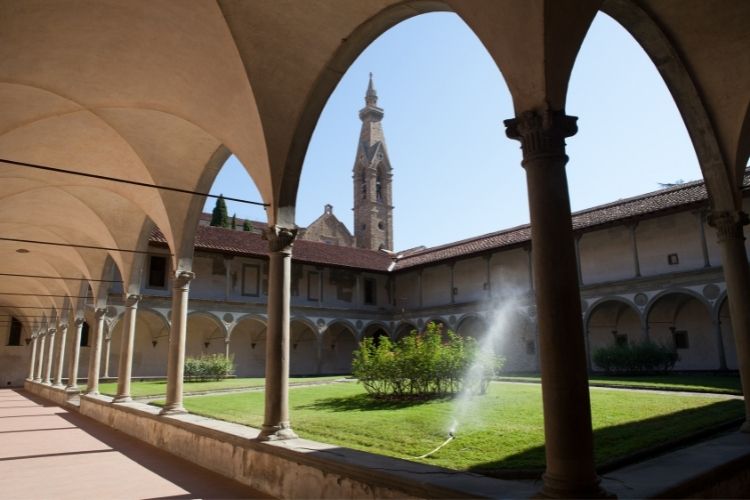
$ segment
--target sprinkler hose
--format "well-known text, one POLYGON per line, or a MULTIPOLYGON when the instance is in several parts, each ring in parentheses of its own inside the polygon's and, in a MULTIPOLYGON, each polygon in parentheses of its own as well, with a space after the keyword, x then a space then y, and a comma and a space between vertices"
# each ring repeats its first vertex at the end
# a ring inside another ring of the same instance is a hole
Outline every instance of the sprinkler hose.
POLYGON ((428 457, 440 450, 442 448, 455 438, 455 435, 451 432, 450 434, 449 432, 449 437, 441 444, 437 447, 431 451, 423 455, 416 457, 413 458, 418 459, 423 459, 428 457))

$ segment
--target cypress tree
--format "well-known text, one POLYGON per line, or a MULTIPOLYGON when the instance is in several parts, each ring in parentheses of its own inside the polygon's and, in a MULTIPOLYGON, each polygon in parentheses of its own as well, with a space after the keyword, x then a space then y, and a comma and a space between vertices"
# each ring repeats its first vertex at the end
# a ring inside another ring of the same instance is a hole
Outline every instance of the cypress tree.
POLYGON ((212 226, 221 227, 225 228, 229 226, 228 216, 226 202, 221 194, 217 199, 216 204, 212 212, 212 216, 210 224, 212 226))
POLYGON ((243 231, 249 232, 252 231, 253 228, 251 223, 246 219, 243 223, 243 231))
POLYGON ((234 230, 236 229, 236 214, 237 213, 233 214, 231 221, 231 229, 234 230))

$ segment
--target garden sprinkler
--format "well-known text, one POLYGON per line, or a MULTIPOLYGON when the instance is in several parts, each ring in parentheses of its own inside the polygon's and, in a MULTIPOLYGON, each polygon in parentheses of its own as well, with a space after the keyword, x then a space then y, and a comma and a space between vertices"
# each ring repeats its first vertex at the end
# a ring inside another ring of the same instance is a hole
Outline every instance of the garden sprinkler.
POLYGON ((437 447, 431 451, 423 455, 413 458, 418 459, 422 459, 426 458, 430 456, 438 451, 446 445, 456 437, 455 433, 457 422, 454 421, 451 427, 448 432, 448 436, 446 440, 441 444, 437 447))

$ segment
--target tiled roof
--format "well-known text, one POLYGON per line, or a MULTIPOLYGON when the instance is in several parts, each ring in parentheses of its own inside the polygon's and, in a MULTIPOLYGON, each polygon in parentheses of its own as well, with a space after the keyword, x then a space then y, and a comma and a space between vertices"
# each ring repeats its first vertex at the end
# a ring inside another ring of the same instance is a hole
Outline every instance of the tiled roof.
MULTIPOLYGON (((392 266, 394 258, 382 252, 324 244, 324 243, 299 239, 294 243, 293 259, 308 263, 344 267, 383 272, 391 270, 400 270, 526 243, 530 240, 530 225, 521 226, 479 236, 440 246, 412 251, 396 253, 396 265, 392 266)), ((585 231, 596 227, 703 204, 708 200, 703 181, 694 181, 573 213, 573 226, 575 231, 585 231)), ((201 225, 196 232, 195 249, 261 257, 267 256, 267 244, 259 234, 201 225)), ((151 237, 151 243, 167 244, 163 236, 156 228, 151 237)), ((746 192, 750 186, 750 170, 745 175, 743 185, 746 192)), ((262 223, 253 221, 254 227, 266 226, 262 223)))

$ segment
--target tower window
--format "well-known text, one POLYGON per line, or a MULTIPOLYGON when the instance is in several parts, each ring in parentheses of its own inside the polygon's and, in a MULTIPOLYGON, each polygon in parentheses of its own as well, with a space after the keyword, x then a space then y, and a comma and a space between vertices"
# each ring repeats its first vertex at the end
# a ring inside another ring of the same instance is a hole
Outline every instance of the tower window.
POLYGON ((384 229, 384 225, 383 222, 378 222, 378 229, 382 230, 384 229))
POLYGON ((377 201, 381 201, 383 200, 382 191, 382 175, 380 171, 379 171, 376 178, 376 197, 377 201))
POLYGON ((14 316, 11 321, 9 337, 8 338, 8 346, 20 346, 21 344, 22 323, 17 319, 14 316))
POLYGON ((148 286, 150 288, 165 288, 166 284, 166 273, 167 261, 166 257, 151 255, 149 261, 148 286))
POLYGON ((361 185, 361 190, 362 198, 364 199, 366 198, 367 190, 367 186, 366 177, 364 172, 362 172, 361 175, 360 179, 361 185))

